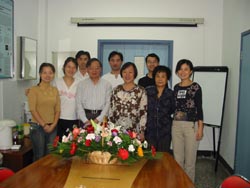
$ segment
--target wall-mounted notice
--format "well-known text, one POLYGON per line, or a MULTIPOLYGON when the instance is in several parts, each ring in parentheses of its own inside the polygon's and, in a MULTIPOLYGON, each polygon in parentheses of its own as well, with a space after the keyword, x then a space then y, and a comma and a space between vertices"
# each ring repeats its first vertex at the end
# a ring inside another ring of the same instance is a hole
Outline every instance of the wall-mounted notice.
POLYGON ((0 0, 0 78, 9 78, 13 77, 13 14, 14 4, 13 0, 0 0))

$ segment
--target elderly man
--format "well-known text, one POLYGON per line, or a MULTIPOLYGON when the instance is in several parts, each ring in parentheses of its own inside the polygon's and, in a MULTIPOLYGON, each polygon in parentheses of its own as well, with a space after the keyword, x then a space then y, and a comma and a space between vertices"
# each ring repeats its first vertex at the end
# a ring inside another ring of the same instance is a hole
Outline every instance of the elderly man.
POLYGON ((88 61, 86 65, 89 78, 86 78, 86 79, 79 82, 76 95, 77 109, 78 118, 83 122, 85 126, 90 124, 90 120, 92 119, 93 120, 97 123, 103 120, 104 116, 107 116, 110 104, 110 97, 112 89, 112 87, 110 83, 104 79, 101 78, 102 64, 98 59, 94 58, 93 58, 88 61))

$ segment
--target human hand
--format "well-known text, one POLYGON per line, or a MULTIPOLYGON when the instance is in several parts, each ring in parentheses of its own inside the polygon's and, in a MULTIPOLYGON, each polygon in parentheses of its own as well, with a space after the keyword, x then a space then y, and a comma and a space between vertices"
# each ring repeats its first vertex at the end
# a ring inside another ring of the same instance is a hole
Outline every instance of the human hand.
POLYGON ((84 127, 88 127, 86 126, 91 125, 91 122, 88 120, 84 122, 84 127))
POLYGON ((94 119, 94 122, 98 124, 100 122, 96 119, 94 119))
POLYGON ((43 127, 43 128, 46 133, 50 133, 54 130, 55 126, 52 124, 45 124, 43 127))
POLYGON ((30 89, 31 88, 27 88, 26 90, 25 88, 25 95, 28 96, 30 89))
POLYGON ((196 133, 196 140, 199 141, 203 138, 203 129, 199 127, 198 128, 198 129, 196 133))
POLYGON ((145 139, 144 132, 142 132, 138 134, 138 138, 142 143, 145 139))

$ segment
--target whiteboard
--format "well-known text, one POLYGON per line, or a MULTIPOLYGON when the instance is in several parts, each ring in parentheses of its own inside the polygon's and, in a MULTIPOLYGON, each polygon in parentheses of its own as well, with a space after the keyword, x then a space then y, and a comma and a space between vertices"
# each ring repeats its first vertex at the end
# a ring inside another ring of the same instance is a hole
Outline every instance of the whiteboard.
POLYGON ((228 72, 228 68, 223 66, 224 67, 210 67, 204 66, 206 67, 195 67, 193 73, 193 81, 198 83, 201 87, 202 91, 202 103, 203 107, 204 123, 208 125, 215 126, 220 126, 222 125, 224 109, 224 105, 225 101, 226 91, 228 72))

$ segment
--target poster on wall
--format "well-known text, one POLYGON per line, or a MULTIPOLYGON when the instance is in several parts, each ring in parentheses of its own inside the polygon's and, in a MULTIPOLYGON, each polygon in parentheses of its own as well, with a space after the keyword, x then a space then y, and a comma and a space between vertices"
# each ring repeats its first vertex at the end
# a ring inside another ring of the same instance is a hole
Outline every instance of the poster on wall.
POLYGON ((12 78, 13 76, 13 14, 14 16, 13 11, 14 4, 13 0, 0 0, 0 78, 12 78))

